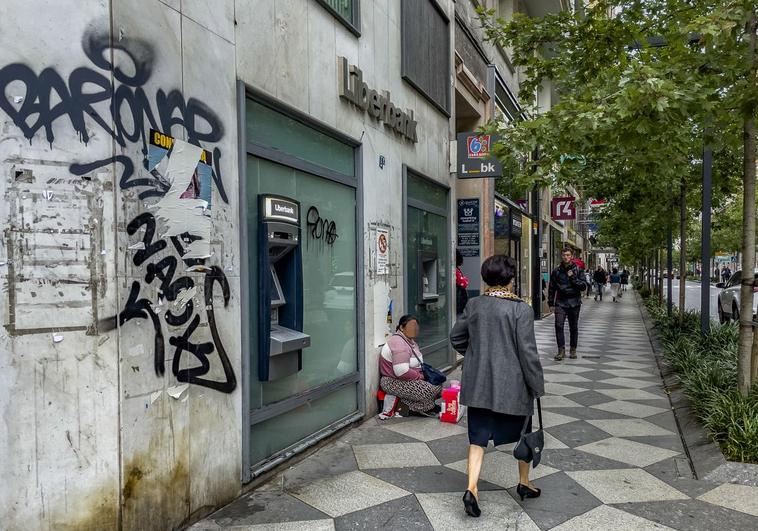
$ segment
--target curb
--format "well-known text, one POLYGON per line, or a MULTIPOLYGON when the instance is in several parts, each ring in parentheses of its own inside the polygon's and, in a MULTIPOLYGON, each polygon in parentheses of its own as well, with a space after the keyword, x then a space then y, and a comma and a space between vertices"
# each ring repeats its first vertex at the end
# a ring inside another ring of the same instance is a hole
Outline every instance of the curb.
POLYGON ((679 382, 679 378, 663 357, 663 350, 651 319, 643 302, 636 290, 635 295, 657 364, 677 423, 684 448, 694 475, 696 479, 707 479, 707 475, 728 464, 718 445, 712 441, 693 412, 690 400, 683 391, 679 382))

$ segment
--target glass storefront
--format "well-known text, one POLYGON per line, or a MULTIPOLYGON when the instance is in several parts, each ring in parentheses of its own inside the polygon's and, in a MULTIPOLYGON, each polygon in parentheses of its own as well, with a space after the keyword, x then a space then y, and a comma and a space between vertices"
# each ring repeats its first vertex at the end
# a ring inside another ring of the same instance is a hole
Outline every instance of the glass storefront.
POLYGON ((513 258, 517 264, 517 273, 514 282, 514 288, 517 294, 526 300, 531 301, 530 253, 530 239, 531 219, 523 213, 521 209, 506 202, 495 199, 495 253, 504 254, 513 258))
POLYGON ((250 464, 254 466, 326 427, 357 412, 359 405, 357 251, 356 187, 332 180, 328 176, 337 174, 343 182, 354 178, 354 148, 257 102, 248 101, 246 130, 249 143, 246 178, 246 197, 248 262, 250 373, 249 401, 251 413, 250 464), (302 333, 310 336, 310 346, 302 350, 302 364, 296 372, 270 381, 260 381, 258 370, 258 338, 260 331, 258 320, 259 244, 259 194, 271 194, 300 202, 300 246, 302 258, 302 333), (279 154, 276 162, 266 157, 273 150, 278 154, 285 152, 291 157, 291 165, 279 154), (307 161, 308 172, 295 169, 307 161))
POLYGON ((448 249, 448 190, 408 171, 406 183, 407 199, 406 224, 406 261, 407 311, 417 316, 421 327, 419 342, 427 362, 438 367, 450 366, 452 352, 449 346, 450 277, 451 265, 448 249))

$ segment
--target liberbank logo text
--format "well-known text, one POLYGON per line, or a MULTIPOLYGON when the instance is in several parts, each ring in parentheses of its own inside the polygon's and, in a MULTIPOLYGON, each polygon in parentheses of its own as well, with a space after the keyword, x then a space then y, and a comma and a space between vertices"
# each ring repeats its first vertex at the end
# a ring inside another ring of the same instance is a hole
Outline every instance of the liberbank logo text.
POLYGON ((418 124, 413 118, 413 110, 402 111, 391 102, 389 91, 385 91, 381 94, 376 90, 369 87, 363 79, 363 72, 357 67, 349 64, 347 59, 343 57, 338 57, 340 88, 339 96, 343 99, 351 103, 374 118, 383 122, 386 126, 414 143, 418 141, 416 129, 418 124))

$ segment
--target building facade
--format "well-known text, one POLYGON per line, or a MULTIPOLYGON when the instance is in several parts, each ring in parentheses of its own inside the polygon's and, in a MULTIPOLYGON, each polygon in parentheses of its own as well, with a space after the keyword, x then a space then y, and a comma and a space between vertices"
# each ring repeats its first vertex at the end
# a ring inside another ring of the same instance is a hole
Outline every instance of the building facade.
MULTIPOLYGON (((454 262, 459 198, 481 200, 481 248, 470 267, 499 248, 493 180, 457 181, 453 157, 456 134, 516 111, 517 72, 508 66, 507 51, 490 49, 477 33, 472 2, 438 0, 222 0, 212 6, 201 0, 126 0, 82 3, 71 0, 12 1, 14 9, 3 20, 0 54, 0 218, 2 222, 0 324, 0 407, 7 429, 0 432, 0 516, 6 529, 178 529, 234 498, 252 481, 339 429, 376 412, 379 350, 403 313, 414 313, 422 324, 420 342, 427 361, 443 369, 456 363, 446 337, 454 317, 454 262)), ((532 217, 515 202, 507 202, 511 219, 521 221, 521 237, 509 220, 507 249, 520 254, 523 282, 532 282, 529 257, 532 217)))

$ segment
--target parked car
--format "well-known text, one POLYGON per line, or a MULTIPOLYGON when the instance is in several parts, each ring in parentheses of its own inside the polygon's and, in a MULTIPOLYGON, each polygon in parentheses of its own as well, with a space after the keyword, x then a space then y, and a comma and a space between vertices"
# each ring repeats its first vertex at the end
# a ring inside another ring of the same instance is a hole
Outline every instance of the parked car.
POLYGON ((335 310, 344 310, 355 311, 356 307, 355 292, 355 287, 356 281, 354 273, 350 272, 343 272, 334 275, 325 294, 324 306, 328 309, 335 310))
MULTIPOLYGON (((723 290, 718 295, 717 309, 720 323, 724 323, 730 320, 739 321, 740 295, 742 276, 742 271, 736 271, 727 282, 720 282, 715 285, 723 290)), ((753 318, 754 320, 758 307, 758 287, 754 286, 753 291, 753 318)), ((756 282, 758 280, 758 267, 755 271, 756 282)))

